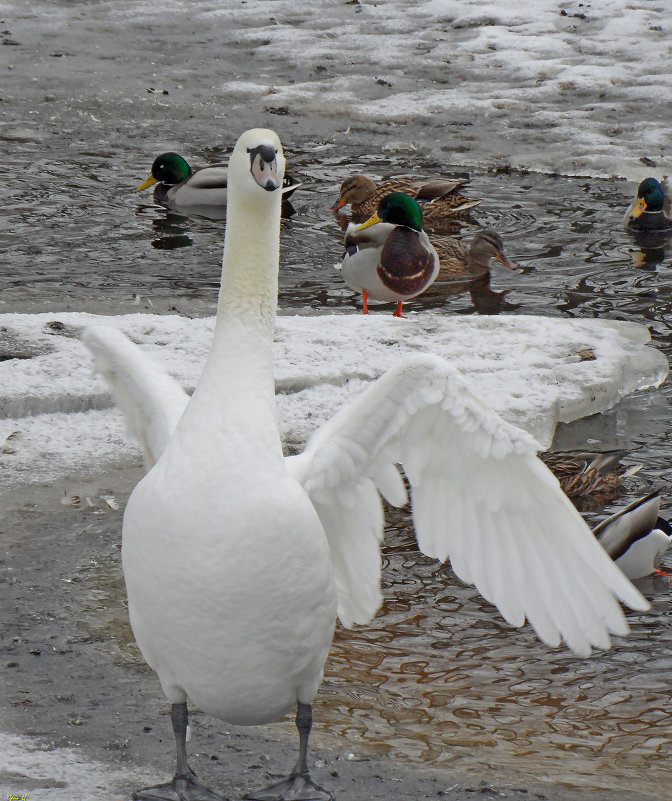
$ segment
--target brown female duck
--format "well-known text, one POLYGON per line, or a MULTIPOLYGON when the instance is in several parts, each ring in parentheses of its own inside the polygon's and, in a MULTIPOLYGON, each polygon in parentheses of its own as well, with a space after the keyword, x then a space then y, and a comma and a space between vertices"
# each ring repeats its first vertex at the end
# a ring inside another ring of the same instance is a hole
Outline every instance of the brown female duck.
POLYGON ((465 217, 468 210, 479 204, 481 200, 471 200, 457 191, 469 181, 465 179, 450 180, 442 179, 433 180, 423 184, 416 179, 402 177, 389 180, 378 186, 371 179, 363 175, 352 175, 341 184, 338 201, 330 210, 335 211, 350 204, 353 221, 358 222, 364 221, 374 214, 381 199, 390 193, 401 192, 408 194, 422 205, 423 215, 423 222, 426 228, 435 230, 450 224, 450 222, 465 217))
POLYGON ((515 269, 516 265, 508 258, 504 251, 504 244, 499 234, 492 230, 485 229, 476 233, 472 240, 471 244, 468 248, 460 241, 451 237, 433 237, 432 242, 438 253, 441 267, 436 281, 443 282, 473 280, 488 275, 490 270, 490 260, 494 258, 510 269, 515 269))

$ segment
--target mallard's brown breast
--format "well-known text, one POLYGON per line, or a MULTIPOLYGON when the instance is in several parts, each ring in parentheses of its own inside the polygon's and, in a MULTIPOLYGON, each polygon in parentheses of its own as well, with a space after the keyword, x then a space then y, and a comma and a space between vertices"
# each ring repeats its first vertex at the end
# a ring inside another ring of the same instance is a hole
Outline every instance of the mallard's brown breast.
POLYGON ((433 254, 423 247, 418 232, 408 228, 399 226, 389 235, 381 252, 380 262, 377 267, 377 273, 382 283, 391 290, 401 296, 411 296, 421 291, 430 281, 434 273, 435 265, 433 254))

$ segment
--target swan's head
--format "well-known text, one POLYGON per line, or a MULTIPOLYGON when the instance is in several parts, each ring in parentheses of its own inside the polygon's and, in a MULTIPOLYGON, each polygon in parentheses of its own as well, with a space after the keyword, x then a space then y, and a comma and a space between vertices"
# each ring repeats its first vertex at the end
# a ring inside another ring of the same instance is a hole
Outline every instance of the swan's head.
POLYGON ((285 161, 281 143, 276 133, 272 130, 259 128, 246 131, 239 138, 234 148, 229 164, 229 187, 249 197, 255 197, 260 200, 265 195, 275 193, 281 194, 285 169, 285 161))

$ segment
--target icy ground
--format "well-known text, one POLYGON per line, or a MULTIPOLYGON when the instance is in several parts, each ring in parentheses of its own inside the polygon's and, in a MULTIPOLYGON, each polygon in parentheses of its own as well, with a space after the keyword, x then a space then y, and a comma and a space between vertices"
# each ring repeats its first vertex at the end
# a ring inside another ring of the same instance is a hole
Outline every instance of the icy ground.
MULTIPOLYGON (((531 316, 455 317, 423 312, 403 321, 382 314, 279 317, 276 336, 275 371, 281 432, 284 444, 295 447, 351 397, 405 354, 420 351, 441 355, 468 377, 475 392, 506 418, 531 432, 545 449, 550 444, 556 424, 609 409, 631 391, 659 385, 667 374, 667 360, 661 352, 647 345, 650 333, 639 324, 591 319, 544 318, 531 316)), ((71 470, 117 463, 139 450, 124 432, 124 424, 101 378, 93 376, 89 354, 78 338, 86 325, 104 324, 120 328, 168 369, 190 392, 195 386, 211 341, 213 318, 190 320, 179 316, 137 315, 104 317, 83 313, 31 315, 0 314, 0 345, 6 358, 0 364, 0 472, 6 485, 16 480, 32 482, 48 480, 71 470)))
POLYGON ((281 0, 218 3, 211 0, 164 0, 159 7, 148 0, 106 0, 93 4, 0 0, 8 41, 21 46, 4 48, 12 63, 2 92, 9 111, 0 121, 10 141, 49 140, 63 132, 76 141, 91 124, 114 143, 120 119, 131 113, 140 136, 155 138, 157 147, 215 143, 210 126, 215 119, 223 137, 234 139, 242 130, 273 119, 285 145, 321 136, 336 142, 358 141, 363 131, 371 131, 371 152, 419 151, 434 162, 493 167, 513 167, 572 175, 640 177, 671 173, 672 5, 666 0, 601 0, 597 2, 538 0, 526 5, 514 0, 316 0, 310 3, 281 0), (170 144, 175 119, 185 121, 191 136, 170 144), (143 48, 119 47, 120 40, 131 42, 144 32, 143 48), (31 106, 20 122, 15 112, 24 102, 31 106), (21 72, 34 82, 27 88, 20 79, 21 72))

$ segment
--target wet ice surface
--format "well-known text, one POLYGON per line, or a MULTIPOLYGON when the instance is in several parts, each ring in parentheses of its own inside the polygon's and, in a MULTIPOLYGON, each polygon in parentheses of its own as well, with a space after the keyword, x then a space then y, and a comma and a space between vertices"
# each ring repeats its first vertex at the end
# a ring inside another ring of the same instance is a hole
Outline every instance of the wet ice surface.
MULTIPOLYGON (((644 326, 621 321, 513 315, 451 315, 425 310, 399 321, 388 314, 340 314, 279 316, 273 349, 280 436, 287 453, 302 449, 308 437, 376 378, 410 354, 427 353, 444 358, 467 380, 469 389, 501 415, 533 435, 539 451, 549 448, 558 421, 569 422, 610 409, 629 394, 659 386, 669 372, 666 355, 648 345, 649 333, 644 326)), ((191 392, 195 388, 212 340, 214 318, 187 319, 178 315, 119 315, 111 317, 67 312, 36 315, 0 314, 0 443, 4 442, 0 462, 0 480, 5 489, 24 483, 41 483, 77 470, 111 467, 137 455, 139 443, 129 440, 121 411, 115 407, 104 379, 93 375, 91 355, 80 340, 85 327, 105 325, 118 328, 191 392)))
POLYGON ((260 0, 224 6, 203 0, 167 0, 158 12, 155 3, 119 0, 91 4, 43 3, 24 4, 3 0, 0 10, 11 25, 7 39, 23 46, 5 48, 17 69, 27 69, 38 80, 20 96, 7 87, 7 96, 34 104, 32 119, 11 122, 8 133, 14 140, 45 139, 59 131, 70 132, 74 145, 91 123, 99 123, 98 143, 113 142, 120 131, 119 116, 135 115, 137 131, 157 145, 186 146, 173 121, 181 117, 191 135, 189 145, 214 146, 213 122, 222 136, 269 117, 300 138, 319 127, 347 143, 367 130, 387 152, 412 146, 453 163, 484 165, 503 164, 567 174, 642 176, 641 156, 651 159, 663 173, 670 170, 669 119, 665 112, 672 85, 669 69, 671 8, 664 2, 627 3, 617 0, 594 3, 539 0, 526 12, 516 0, 405 0, 335 2, 320 0, 307 6, 287 0, 260 0), (80 82, 73 94, 62 81, 80 82), (143 41, 140 49, 126 46, 134 40, 143 41))
POLYGON ((127 767, 112 769, 106 764, 88 761, 81 752, 72 748, 52 749, 36 738, 15 736, 0 732, 0 745, 4 766, 11 769, 6 775, 0 774, 0 789, 5 789, 4 781, 9 795, 18 798, 32 799, 36 801, 70 801, 81 798, 90 801, 110 801, 127 797, 125 789, 130 779, 138 784, 148 780, 148 772, 127 767), (30 777, 27 781, 22 777, 30 777))
MULTIPOLYGON (((0 88, 0 136, 7 151, 0 270, 0 311, 170 312, 201 316, 214 312, 224 223, 169 214, 133 191, 159 152, 175 148, 195 164, 224 159, 240 130, 258 124, 274 127, 283 137, 291 167, 306 184, 294 200, 296 215, 284 221, 280 303, 284 313, 359 309, 359 299, 336 280, 342 235, 328 211, 344 175, 361 170, 375 177, 397 174, 472 174, 468 195, 485 200, 473 213, 478 224, 498 229, 520 271, 493 271, 492 293, 475 299, 467 293, 415 302, 409 307, 469 315, 477 311, 633 320, 651 326, 654 344, 670 356, 670 236, 642 243, 621 228, 621 217, 641 176, 670 173, 669 74, 671 9, 662 2, 536 3, 528 17, 518 3, 442 2, 312 3, 250 1, 226 8, 207 2, 142 3, 119 0, 84 4, 0 1, 6 70, 0 88), (625 176, 629 181, 601 180, 597 176, 625 176)), ((511 631, 478 595, 417 553, 405 518, 392 517, 385 560, 386 605, 371 627, 337 636, 315 712, 319 727, 358 754, 368 749, 493 780, 558 783, 662 797, 672 734, 669 722, 670 584, 660 577, 641 584, 654 607, 646 616, 632 616, 633 634, 608 653, 585 661, 540 646, 529 631, 511 631)), ((638 448, 627 461, 645 466, 627 485, 623 503, 672 478, 669 450, 669 385, 660 391, 637 394, 608 413, 558 429, 557 444, 638 448)), ((111 562, 100 569, 99 586, 115 586, 105 603, 123 617, 119 565, 111 562)), ((80 598, 86 624, 103 627, 98 592, 80 598)), ((111 654, 129 634, 120 626, 106 630, 111 654)))

